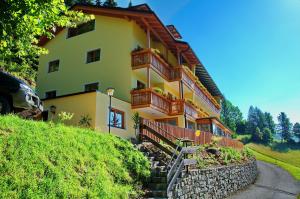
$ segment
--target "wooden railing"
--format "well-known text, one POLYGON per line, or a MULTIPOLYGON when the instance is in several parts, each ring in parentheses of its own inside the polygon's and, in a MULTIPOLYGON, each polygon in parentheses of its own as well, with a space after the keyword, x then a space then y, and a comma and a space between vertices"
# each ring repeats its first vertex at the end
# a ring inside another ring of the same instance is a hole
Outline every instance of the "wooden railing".
POLYGON ((171 77, 171 73, 172 69, 170 65, 158 55, 155 53, 150 49, 147 49, 143 50, 135 52, 132 53, 132 66, 134 69, 139 68, 146 67, 150 67, 166 79, 169 80, 171 77))
POLYGON ((131 91, 131 97, 132 107, 133 109, 138 108, 151 107, 156 109, 163 113, 171 116, 176 115, 181 115, 185 113, 196 120, 199 116, 199 113, 195 106, 192 105, 188 103, 183 100, 171 100, 164 96, 158 93, 157 93, 150 88, 151 89, 145 89, 135 90, 131 91))
MULTIPOLYGON (((195 145, 199 145, 208 144, 212 142, 213 134, 209 132, 207 132, 201 131, 200 136, 196 136, 195 131, 196 130, 184 128, 167 124, 153 121, 152 120, 142 119, 141 125, 149 127, 168 139, 173 142, 175 142, 178 140, 186 139, 191 140, 193 141, 195 145)), ((218 143, 219 146, 232 147, 238 149, 242 149, 244 145, 240 142, 226 137, 222 137, 218 143)), ((145 130, 141 133, 147 133, 147 129, 145 132, 145 130)), ((160 142, 160 139, 156 139, 157 142, 160 142)))
POLYGON ((170 101, 165 97, 155 92, 150 89, 142 89, 140 90, 135 90, 131 92, 132 99, 132 108, 140 108, 149 106, 153 105, 152 106, 162 112, 166 114, 169 114, 170 110, 170 101))
POLYGON ((229 139, 231 138, 224 137, 219 141, 218 145, 222 146, 235 148, 238 149, 242 149, 244 145, 243 144, 242 142, 235 140, 229 139))
POLYGON ((170 82, 182 80, 189 88, 195 91, 195 92, 212 110, 218 114, 220 113, 220 105, 216 101, 212 100, 213 98, 210 93, 201 91, 203 90, 196 84, 197 78, 192 75, 188 72, 182 66, 178 67, 173 67, 159 55, 150 49, 145 49, 138 51, 132 52, 132 68, 137 69, 146 67, 150 67, 166 80, 170 82))

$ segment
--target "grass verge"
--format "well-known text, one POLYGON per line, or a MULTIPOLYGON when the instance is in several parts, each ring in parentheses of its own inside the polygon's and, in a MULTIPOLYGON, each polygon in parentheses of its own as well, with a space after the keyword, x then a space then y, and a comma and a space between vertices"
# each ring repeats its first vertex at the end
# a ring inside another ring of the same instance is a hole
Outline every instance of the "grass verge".
POLYGON ((150 166, 148 160, 128 142, 114 136, 80 128, 69 127, 59 124, 28 121, 23 120, 15 116, 0 116, 0 198, 113 198, 134 198, 138 196, 140 182, 150 174, 150 166))
POLYGON ((246 145, 250 148, 260 153, 273 158, 292 165, 298 167, 300 167, 300 150, 290 148, 287 146, 285 146, 285 148, 280 150, 276 149, 275 150, 273 144, 272 147, 259 144, 250 143, 250 144, 246 145))
POLYGON ((295 179, 300 180, 300 168, 282 161, 275 159, 274 158, 263 154, 254 150, 255 149, 249 148, 255 156, 257 160, 265 161, 266 162, 277 165, 278 166, 289 172, 295 179))

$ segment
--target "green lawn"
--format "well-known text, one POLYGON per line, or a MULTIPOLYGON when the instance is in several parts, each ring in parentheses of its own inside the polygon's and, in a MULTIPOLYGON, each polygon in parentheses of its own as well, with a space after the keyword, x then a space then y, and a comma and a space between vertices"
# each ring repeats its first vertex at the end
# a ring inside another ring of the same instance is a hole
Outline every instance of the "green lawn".
POLYGON ((297 167, 300 167, 300 150, 294 150, 287 147, 286 148, 285 150, 281 149, 281 151, 278 151, 274 150, 270 147, 262 145, 250 143, 247 146, 256 151, 262 154, 266 155, 275 159, 279 160, 297 167))
POLYGON ((137 185, 150 174, 150 166, 148 160, 128 142, 113 136, 85 129, 69 127, 60 124, 26 121, 13 116, 0 116, 0 198, 113 198, 130 198, 135 197, 140 189, 137 185))
POLYGON ((295 179, 300 180, 300 167, 293 165, 296 162, 297 165, 297 161, 286 158, 289 157, 293 157, 289 154, 295 154, 294 150, 286 153, 281 153, 272 151, 271 148, 260 145, 252 144, 252 143, 247 145, 256 157, 259 160, 263 161, 277 165, 282 168, 289 172, 295 179))

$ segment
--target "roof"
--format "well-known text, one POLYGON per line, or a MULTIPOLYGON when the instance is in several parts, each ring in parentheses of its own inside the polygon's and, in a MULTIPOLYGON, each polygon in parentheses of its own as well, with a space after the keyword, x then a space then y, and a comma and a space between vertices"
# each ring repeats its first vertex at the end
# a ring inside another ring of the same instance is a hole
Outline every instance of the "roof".
POLYGON ((174 25, 168 25, 166 26, 173 36, 177 39, 182 39, 182 36, 181 35, 174 25))
POLYGON ((221 92, 214 81, 211 77, 210 75, 202 64, 197 66, 196 67, 196 72, 195 70, 196 75, 199 79, 201 82, 213 96, 218 96, 222 98, 224 98, 221 92))

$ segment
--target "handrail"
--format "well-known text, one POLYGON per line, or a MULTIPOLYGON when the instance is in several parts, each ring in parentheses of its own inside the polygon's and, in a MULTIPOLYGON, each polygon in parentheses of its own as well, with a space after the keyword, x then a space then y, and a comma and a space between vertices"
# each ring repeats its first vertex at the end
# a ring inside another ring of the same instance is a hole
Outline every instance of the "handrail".
POLYGON ((197 147, 183 147, 176 159, 174 163, 168 172, 167 177, 167 181, 168 185, 167 190, 167 195, 169 195, 169 193, 173 187, 174 183, 175 185, 176 180, 181 172, 182 172, 184 166, 190 165, 194 165, 198 162, 196 160, 192 159, 184 159, 184 155, 187 154, 192 154, 196 152, 197 151, 197 147))

